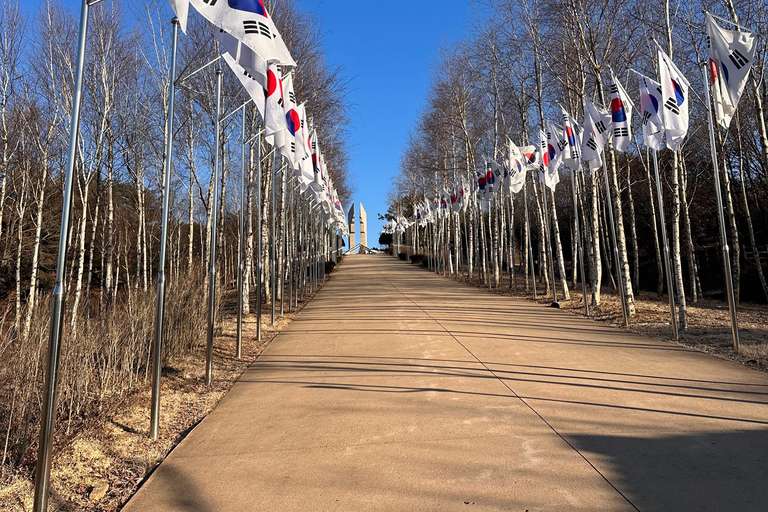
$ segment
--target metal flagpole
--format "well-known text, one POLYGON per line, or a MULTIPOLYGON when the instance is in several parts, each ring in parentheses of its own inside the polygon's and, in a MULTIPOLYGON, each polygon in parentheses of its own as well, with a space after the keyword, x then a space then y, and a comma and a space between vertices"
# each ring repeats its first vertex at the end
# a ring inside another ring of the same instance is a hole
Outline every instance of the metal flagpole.
POLYGON ((585 316, 590 317, 589 304, 589 299, 587 293, 586 276, 584 263, 583 244, 580 230, 579 215, 576 184, 577 174, 578 170, 573 170, 572 175, 572 192, 574 207, 575 235, 577 240, 577 246, 579 262, 581 273, 584 305, 585 309, 585 316))
POLYGON ((262 179, 261 135, 260 131, 255 140, 256 148, 257 174, 256 185, 257 223, 257 256, 255 260, 257 281, 257 341, 261 341, 262 337, 262 297, 263 289, 262 266, 263 249, 262 232, 263 228, 261 183, 262 179))
POLYGON ((679 341, 679 335, 674 295, 675 285, 672 276, 672 271, 669 251, 669 247, 666 230, 666 225, 662 190, 660 180, 657 152, 654 148, 653 153, 653 161, 656 180, 657 197, 663 242, 665 267, 671 317, 674 339, 679 341))
POLYGON ((717 159, 717 150, 715 144, 715 138, 709 84, 706 67, 702 66, 702 70, 705 84, 707 106, 709 125, 711 153, 714 171, 715 187, 716 191, 720 232, 724 262, 725 279, 728 298, 729 308, 731 316, 731 327, 734 351, 740 352, 740 344, 737 315, 730 258, 730 251, 727 239, 726 226, 723 211, 723 202, 719 174, 719 167, 717 159))
POLYGON ((553 304, 558 304, 557 295, 557 286, 555 278, 555 271, 554 252, 552 246, 552 238, 551 233, 553 218, 550 214, 550 210, 548 204, 548 187, 545 182, 541 188, 544 199, 545 219, 547 225, 544 231, 544 233, 547 239, 547 246, 550 265, 550 271, 552 282, 553 304))
POLYGON ((280 314, 282 317, 285 313, 285 284, 287 269, 287 263, 286 259, 287 253, 287 201, 288 179, 288 167, 283 165, 282 174, 283 172, 281 203, 281 239, 280 237, 281 249, 280 282, 280 314))
POLYGON ((213 177, 212 181, 213 187, 211 210, 211 226, 209 256, 208 317, 207 345, 206 362, 206 384, 210 385, 212 381, 214 332, 216 308, 215 300, 216 282, 217 224, 218 200, 218 176, 220 149, 221 97, 222 72, 220 68, 216 70, 216 103, 215 136, 213 177))
POLYGON ((608 214, 610 225, 610 230, 614 251, 617 273, 617 283, 619 290, 625 326, 629 326, 628 313, 620 263, 613 209, 613 204, 609 185, 608 170, 604 162, 602 167, 603 167, 605 179, 606 193, 606 197, 608 214))
POLYGON ((533 259, 533 254, 531 240, 531 234, 529 218, 529 211, 527 187, 527 178, 524 184, 524 187, 525 219, 527 235, 526 238, 526 249, 529 255, 529 270, 533 287, 534 299, 537 299, 537 287, 535 271, 535 267, 533 259))
POLYGON ((58 367, 62 333, 66 262, 76 155, 78 143, 84 62, 88 24, 89 0, 82 0, 81 10, 76 71, 71 115, 69 148, 66 171, 55 285, 52 297, 51 318, 49 335, 47 367, 46 369, 35 480, 33 512, 47 512, 48 496, 55 417, 57 409, 56 402, 56 392, 58 376, 58 367))
POLYGON ((179 21, 174 17, 171 21, 173 28, 173 37, 171 63, 169 78, 169 95, 168 112, 165 129, 166 140, 165 153, 165 163, 163 189, 163 205, 157 292, 156 322, 155 341, 153 348, 153 380, 151 396, 151 411, 150 436, 153 441, 158 440, 159 424, 163 338, 166 279, 165 275, 168 223, 170 203, 170 185, 173 145, 173 121, 175 105, 175 86, 179 21))
POLYGON ((237 330, 236 355, 238 359, 242 359, 242 331, 244 300, 243 294, 244 282, 244 268, 245 262, 244 249, 244 238, 245 194, 246 182, 245 177, 246 171, 245 158, 246 136, 246 109, 242 108, 242 114, 241 137, 242 144, 241 151, 241 184, 239 226, 238 259, 238 297, 237 330))
POLYGON ((276 253, 275 245, 277 236, 276 233, 276 213, 275 209, 276 201, 276 181, 278 174, 277 166, 278 158, 277 150, 273 155, 273 174, 271 182, 271 222, 270 265, 270 279, 271 301, 271 325, 275 326, 275 317, 276 285, 275 281, 276 269, 275 261, 276 253))

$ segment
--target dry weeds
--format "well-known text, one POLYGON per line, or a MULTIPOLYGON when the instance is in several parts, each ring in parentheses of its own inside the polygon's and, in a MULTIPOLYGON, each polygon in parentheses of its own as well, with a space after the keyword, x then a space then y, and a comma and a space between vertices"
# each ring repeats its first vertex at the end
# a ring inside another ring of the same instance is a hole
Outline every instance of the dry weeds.
MULTIPOLYGON (((205 353, 200 349, 188 356, 174 358, 163 370, 160 437, 156 443, 148 439, 150 390, 147 384, 124 399, 112 412, 86 422, 63 446, 57 447, 53 463, 50 511, 116 511, 128 500, 147 476, 167 455, 218 403, 235 382, 275 336, 295 318, 296 311, 277 319, 274 329, 270 325, 269 313, 262 315, 262 342, 256 342, 256 315, 244 317, 243 334, 243 359, 235 358, 236 334, 236 318, 231 315, 225 317, 214 344, 214 378, 211 388, 204 384, 205 353)), ((7 512, 22 512, 32 509, 32 468, 28 465, 11 473, 7 468, 0 468, 0 510, 7 512)))

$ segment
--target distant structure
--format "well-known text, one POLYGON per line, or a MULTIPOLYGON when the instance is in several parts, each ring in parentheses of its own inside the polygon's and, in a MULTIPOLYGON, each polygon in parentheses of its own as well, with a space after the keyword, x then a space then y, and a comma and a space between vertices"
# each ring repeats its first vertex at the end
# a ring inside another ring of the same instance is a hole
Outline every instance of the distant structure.
POLYGON ((361 246, 359 252, 360 254, 364 254, 368 252, 367 235, 366 231, 367 225, 367 214, 361 202, 360 204, 360 244, 361 246))
POLYGON ((355 204, 353 203, 349 210, 348 214, 349 236, 349 251, 353 251, 356 246, 355 229, 355 204))

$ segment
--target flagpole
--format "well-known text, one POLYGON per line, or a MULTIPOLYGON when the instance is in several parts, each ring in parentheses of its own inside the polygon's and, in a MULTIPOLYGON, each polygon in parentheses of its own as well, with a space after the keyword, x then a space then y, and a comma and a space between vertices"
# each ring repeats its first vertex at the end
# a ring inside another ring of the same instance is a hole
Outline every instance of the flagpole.
POLYGON ((586 276, 584 262, 583 245, 580 228, 579 217, 579 210, 578 206, 576 182, 577 178, 577 170, 573 170, 571 184, 572 182, 572 192, 574 208, 574 214, 575 234, 577 241, 577 246, 579 262, 581 273, 585 314, 586 318, 590 316, 589 303, 587 292, 586 276))
POLYGON ((278 174, 277 163, 278 165, 278 155, 276 150, 273 155, 273 174, 271 182, 271 232, 272 243, 270 243, 270 279, 271 301, 271 325, 275 326, 275 307, 277 287, 275 282, 276 272, 276 264, 275 260, 276 256, 275 240, 277 236, 276 231, 276 181, 278 174))
POLYGON ((672 273, 668 242, 666 230, 666 225, 662 190, 660 180, 657 151, 653 149, 653 161, 656 180, 657 197, 663 242, 665 266, 665 270, 669 300, 672 328, 675 341, 679 341, 679 334, 676 313, 674 292, 675 286, 672 277, 672 273))
POLYGON ((237 330, 236 353, 237 359, 242 359, 242 332, 244 301, 244 265, 245 261, 244 250, 244 220, 245 194, 246 182, 245 177, 246 169, 245 158, 246 136, 246 110, 243 106, 242 113, 241 136, 241 172, 239 229, 238 248, 238 281, 237 279, 238 293, 237 330))
POLYGON ((551 232, 553 220, 548 203, 548 187, 546 183, 544 183, 542 189, 542 194, 544 197, 544 205, 547 227, 544 231, 547 238, 547 246, 549 254, 550 264, 550 271, 552 282, 553 305, 558 305, 557 294, 557 286, 555 278, 555 271, 554 252, 552 246, 552 239, 551 232))
POLYGON ((707 108, 708 115, 711 155, 713 164, 715 187, 717 200, 721 242, 724 261, 725 278, 729 307, 731 318, 731 327, 734 351, 739 352, 740 348, 740 344, 737 315, 730 258, 730 250, 727 240, 726 225, 723 210, 723 202, 719 174, 719 167, 717 157, 717 150, 715 144, 715 136, 711 102, 709 84, 706 67, 702 66, 702 71, 705 83, 707 108))
POLYGON ((263 283, 262 271, 263 245, 263 236, 262 232, 263 228, 262 209, 262 194, 261 190, 262 172, 261 137, 261 131, 259 131, 255 139, 256 149, 257 175, 256 182, 257 227, 257 257, 255 258, 257 282, 257 341, 261 341, 262 337, 262 305, 263 283))
POLYGON ((153 441, 158 440, 159 426, 162 356, 166 279, 165 272, 166 260, 168 223, 170 204, 170 182, 173 148, 173 122, 175 106, 175 85, 179 21, 175 16, 171 21, 173 32, 171 63, 169 74, 169 96, 168 111, 165 129, 166 140, 165 153, 165 163, 163 189, 163 204, 159 262, 156 305, 156 319, 155 342, 153 346, 153 381, 151 395, 151 409, 150 436, 153 441))
POLYGON ((213 348, 216 306, 215 302, 216 280, 217 227, 218 185, 218 176, 220 149, 221 97, 222 71, 220 67, 216 71, 216 105, 214 163, 212 180, 213 188, 211 207, 211 226, 209 255, 208 320, 206 366, 206 383, 209 387, 212 381, 213 357, 213 348))
POLYGON ((527 249, 529 256, 529 269, 533 286, 534 300, 538 299, 535 270, 531 240, 530 241, 531 235, 529 217, 528 195, 527 190, 527 177, 523 188, 524 192, 525 212, 526 231, 527 231, 526 241, 527 249))
POLYGON ((56 397, 64 309, 66 260, 67 255, 76 154, 78 144, 84 63, 88 25, 89 7, 88 0, 82 0, 78 42, 78 49, 71 115, 69 148, 66 171, 55 285, 52 297, 51 318, 49 334, 48 353, 40 427, 39 443, 36 467, 34 501, 33 512, 47 512, 54 429, 57 408, 56 397))
POLYGON ((286 258, 287 236, 286 206, 288 175, 285 163, 281 169, 282 175, 281 208, 281 228, 280 247, 280 275, 279 279, 280 293, 280 316, 284 316, 285 312, 285 282, 287 266, 286 258))
POLYGON ((610 187, 608 175, 608 170, 604 162, 602 166, 604 172, 606 191, 606 202, 607 200, 606 210, 608 210, 609 217, 611 238, 613 244, 617 274, 617 284, 619 291, 625 328, 629 326, 628 314, 626 300, 619 256, 619 252, 617 242, 616 228, 614 219, 613 206, 613 202, 610 191, 610 187))

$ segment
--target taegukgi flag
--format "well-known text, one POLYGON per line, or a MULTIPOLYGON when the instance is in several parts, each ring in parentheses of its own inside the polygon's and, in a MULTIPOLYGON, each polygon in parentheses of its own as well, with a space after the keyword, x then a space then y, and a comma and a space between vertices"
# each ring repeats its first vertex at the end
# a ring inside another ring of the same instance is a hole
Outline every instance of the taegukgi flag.
POLYGON ((663 104, 663 120, 667 138, 667 144, 671 150, 678 150, 687 134, 689 126, 689 109, 688 92, 690 87, 689 83, 667 54, 661 50, 658 50, 659 68, 659 76, 661 85, 663 104))
POLYGON ((613 145, 614 149, 623 152, 627 151, 631 142, 631 118, 634 105, 632 103, 627 93, 611 71, 611 76, 609 85, 611 98, 611 110, 613 133, 613 145))
POLYGON ((188 0, 198 12, 215 26, 230 34, 241 41, 259 55, 267 62, 276 62, 286 66, 292 66, 296 65, 262 0, 188 0))
POLYGON ((747 31, 733 31, 724 29, 719 26, 708 12, 706 18, 706 25, 709 47, 709 63, 710 77, 717 121, 724 130, 728 128, 746 84, 749 72, 753 64, 756 47, 754 35, 747 31))
POLYGON ((599 109, 586 97, 584 100, 584 129, 582 149, 582 160, 588 162, 590 169, 594 170, 600 168, 603 163, 603 153, 605 144, 610 133, 611 121, 611 115, 606 112, 599 109))
POLYGON ((661 110, 662 101, 661 86, 658 82, 639 74, 640 103, 642 114, 643 136, 645 146, 658 151, 662 150, 662 144, 664 133, 664 125, 662 117, 663 113, 661 110))
POLYGON ((265 139, 277 149, 282 147, 285 142, 286 120, 285 115, 282 82, 279 67, 274 63, 270 63, 267 72, 267 79, 268 83, 264 121, 265 127, 265 139))

